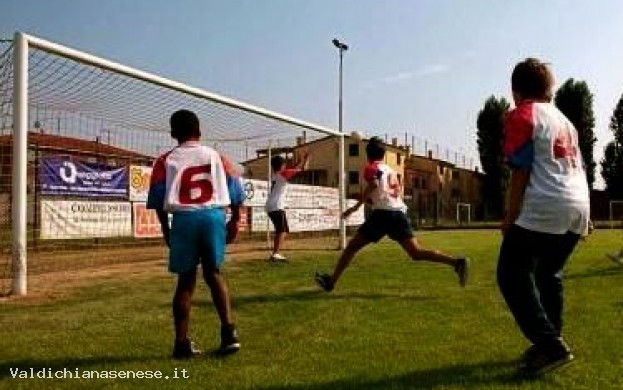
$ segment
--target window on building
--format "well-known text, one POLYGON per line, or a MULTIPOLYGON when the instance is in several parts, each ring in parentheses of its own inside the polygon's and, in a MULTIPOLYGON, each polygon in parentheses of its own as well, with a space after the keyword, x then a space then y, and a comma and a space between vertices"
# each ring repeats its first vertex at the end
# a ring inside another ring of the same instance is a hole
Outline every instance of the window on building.
POLYGON ((348 178, 349 184, 351 185, 355 185, 359 184, 359 172, 357 171, 349 171, 348 178))
POLYGON ((400 166, 402 161, 402 156, 399 154, 397 154, 397 165, 400 166))
POLYGON ((352 157, 358 157, 359 155, 359 145, 358 143, 356 144, 349 144, 349 156, 352 157))
POLYGON ((453 170, 452 173, 452 179, 455 180, 459 180, 460 174, 461 173, 457 170, 453 170))
POLYGON ((426 190, 427 188, 427 184, 426 179, 422 178, 421 183, 421 189, 426 190))

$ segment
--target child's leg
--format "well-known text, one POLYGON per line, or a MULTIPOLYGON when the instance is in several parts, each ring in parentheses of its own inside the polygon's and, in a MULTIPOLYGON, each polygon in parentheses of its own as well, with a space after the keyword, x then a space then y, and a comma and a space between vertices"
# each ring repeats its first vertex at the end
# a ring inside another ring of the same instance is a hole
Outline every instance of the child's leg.
POLYGON ((279 253, 281 247, 285 239, 286 233, 284 232, 278 232, 280 233, 275 233, 273 239, 273 254, 279 253))
POLYGON ((212 268, 203 268, 203 277, 210 290, 213 302, 222 326, 228 325, 232 324, 231 308, 227 285, 225 280, 218 269, 212 268))
POLYGON ((357 252, 371 242, 360 234, 358 234, 351 239, 342 253, 334 270, 331 278, 334 286, 339 279, 344 270, 346 269, 357 252))
POLYGON ((573 233, 569 232, 563 236, 557 237, 552 241, 548 255, 538 261, 535 273, 535 282, 538 289, 541 303, 549 319, 557 330, 560 332, 562 327, 563 293, 562 270, 578 241, 580 236, 573 233))
POLYGON ((172 304, 175 330, 175 337, 177 342, 185 342, 188 338, 189 318, 192 296, 195 288, 196 280, 196 268, 179 274, 178 281, 172 304))
POLYGON ((453 266, 456 266, 458 259, 437 250, 425 249, 419 245, 415 237, 410 237, 399 242, 404 250, 413 260, 418 261, 423 260, 445 264, 453 266))
POLYGON ((549 319, 542 304, 534 282, 534 276, 539 254, 534 252, 546 244, 542 233, 533 232, 514 225, 505 233, 500 251, 497 272, 498 285, 508 306, 523 334, 534 344, 546 344, 556 340, 559 334, 555 326, 549 319))

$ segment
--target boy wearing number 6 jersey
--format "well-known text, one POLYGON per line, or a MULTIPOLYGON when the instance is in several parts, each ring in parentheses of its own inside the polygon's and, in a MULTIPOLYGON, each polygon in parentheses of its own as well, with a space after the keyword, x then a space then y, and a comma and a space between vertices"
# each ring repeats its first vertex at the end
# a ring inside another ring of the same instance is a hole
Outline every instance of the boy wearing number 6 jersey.
POLYGON ((169 270, 178 275, 178 283, 173 299, 173 313, 175 328, 175 341, 173 358, 187 359, 200 352, 192 347, 188 337, 189 314, 196 281, 197 266, 201 264, 204 279, 211 292, 212 298, 221 323, 221 351, 225 353, 238 351, 240 345, 232 320, 229 296, 225 280, 220 273, 224 260, 226 243, 233 241, 238 231, 239 209, 244 199, 243 191, 231 164, 212 148, 200 144, 201 131, 198 118, 192 111, 179 110, 170 117, 171 136, 179 142, 177 146, 157 159, 153 168, 147 204, 147 208, 156 210, 161 224, 164 238, 170 249, 169 270), (231 220, 226 224, 225 211, 226 206, 231 206, 231 220), (170 230, 168 222, 168 212, 173 216, 170 230))
POLYGON ((370 203, 372 211, 343 252, 332 274, 316 274, 315 281, 326 291, 331 291, 357 252, 370 243, 377 242, 386 235, 391 239, 398 242, 411 259, 417 261, 424 260, 446 264, 452 266, 459 278, 460 285, 464 287, 467 282, 469 270, 469 259, 450 256, 439 251, 426 249, 421 246, 415 238, 406 213, 407 207, 401 197, 401 184, 395 171, 384 162, 385 154, 385 148, 380 138, 372 137, 366 147, 368 162, 364 169, 363 175, 367 185, 358 203, 345 211, 342 217, 346 218, 355 211, 365 202, 370 203))

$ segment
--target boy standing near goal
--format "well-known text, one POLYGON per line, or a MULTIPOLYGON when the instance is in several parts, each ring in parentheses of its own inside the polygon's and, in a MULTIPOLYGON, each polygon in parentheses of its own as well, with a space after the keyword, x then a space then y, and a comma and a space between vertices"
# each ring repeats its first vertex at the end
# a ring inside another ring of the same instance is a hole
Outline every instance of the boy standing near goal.
POLYGON ((384 163, 385 148, 380 138, 372 137, 366 147, 368 163, 364 169, 364 177, 367 185, 359 201, 353 206, 345 211, 342 217, 346 218, 357 210, 365 201, 370 202, 372 211, 365 221, 360 227, 356 235, 350 241, 340 257, 332 275, 316 273, 315 279, 318 285, 328 292, 333 290, 343 272, 348 266, 358 251, 372 242, 377 242, 386 235, 393 240, 398 242, 413 261, 428 261, 446 264, 452 267, 458 276, 460 285, 465 286, 468 280, 470 259, 453 257, 436 250, 422 248, 415 238, 409 221, 406 215, 407 207, 401 198, 401 185, 396 174, 393 169, 384 163))
POLYGON ((227 284, 219 271, 224 261, 226 243, 233 241, 238 233, 239 209, 244 199, 244 193, 229 162, 221 157, 214 149, 200 144, 201 131, 198 117, 191 111, 179 110, 170 117, 171 136, 178 141, 178 146, 158 158, 153 168, 147 205, 148 209, 155 209, 162 227, 164 239, 170 249, 169 270, 178 275, 177 287, 172 301, 175 332, 173 359, 188 359, 201 352, 194 349, 188 338, 189 317, 192 297, 196 283, 197 267, 201 265, 203 277, 210 290, 221 325, 221 353, 236 352, 240 347, 236 330, 233 325, 227 284), (226 224, 225 209, 227 205, 231 207, 231 220, 226 224), (174 216, 169 230, 168 213, 174 216))
POLYGON ((539 375, 573 360, 573 355, 561 335, 562 325, 563 295, 562 272, 580 237, 589 233, 589 190, 578 142, 578 134, 571 122, 552 104, 554 78, 548 66, 536 59, 529 58, 515 65, 511 78, 512 90, 516 108, 509 112, 505 120, 504 152, 511 174, 507 211, 502 229, 504 235, 498 261, 497 278, 500 289, 521 331, 532 344, 524 354, 520 366, 522 372, 531 375, 539 375))
POLYGON ((305 154, 302 160, 296 165, 292 167, 287 167, 285 159, 280 156, 275 156, 271 158, 271 166, 272 172, 271 188, 266 205, 266 210, 275 230, 273 241, 273 250, 269 260, 274 262, 279 261, 287 261, 286 257, 279 253, 280 249, 284 242, 286 234, 290 232, 285 211, 285 196, 288 183, 295 175, 305 169, 308 159, 308 154, 305 154))

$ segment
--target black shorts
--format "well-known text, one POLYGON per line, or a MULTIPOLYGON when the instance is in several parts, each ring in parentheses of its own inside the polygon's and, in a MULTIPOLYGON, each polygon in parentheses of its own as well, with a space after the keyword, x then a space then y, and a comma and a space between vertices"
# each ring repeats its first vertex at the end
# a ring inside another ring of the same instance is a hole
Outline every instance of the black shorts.
POLYGON ((377 242, 387 234, 390 239, 401 242, 414 236, 410 223, 405 213, 401 211, 385 210, 377 210, 372 211, 363 224, 359 228, 358 233, 364 238, 372 242, 377 242))
POLYGON ((275 233, 289 233, 289 228, 287 219, 286 214, 284 210, 273 211, 268 213, 268 215, 273 224, 275 229, 275 233))

